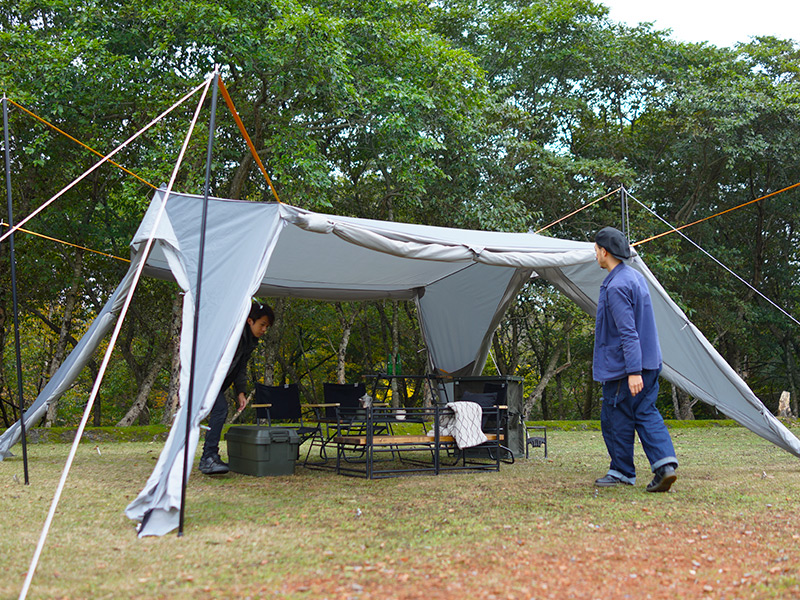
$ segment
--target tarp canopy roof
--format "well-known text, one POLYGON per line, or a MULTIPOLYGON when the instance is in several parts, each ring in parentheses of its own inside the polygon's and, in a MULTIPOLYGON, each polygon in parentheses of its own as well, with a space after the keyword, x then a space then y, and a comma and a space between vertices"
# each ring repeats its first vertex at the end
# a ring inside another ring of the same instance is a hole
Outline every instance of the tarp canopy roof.
MULTIPOLYGON (((186 418, 190 420, 189 456, 193 456, 198 442, 200 421, 209 413, 231 361, 253 296, 288 297, 333 300, 402 299, 415 300, 432 367, 440 372, 463 376, 481 374, 494 332, 505 311, 526 281, 535 276, 548 281, 593 316, 605 272, 596 265, 593 244, 530 234, 464 230, 324 215, 283 204, 209 199, 192 412, 187 416, 188 367, 181 371, 181 406, 163 451, 144 489, 126 510, 129 517, 142 522, 139 535, 162 535, 178 526, 186 418)), ((181 352, 182 366, 190 365, 203 202, 201 197, 171 192, 162 208, 166 192, 158 190, 133 240, 131 269, 92 326, 26 413, 26 422, 37 422, 51 400, 58 397, 77 375, 110 326, 131 283, 131 274, 142 259, 146 261, 145 272, 152 276, 175 280, 185 291, 181 352), (151 235, 157 241, 146 258, 140 252, 151 235)), ((670 298, 637 254, 627 263, 645 275, 651 291, 664 361, 663 377, 791 453, 800 456, 800 441, 772 415, 670 298)), ((0 439, 0 456, 6 455, 20 434, 11 427, 0 439)))

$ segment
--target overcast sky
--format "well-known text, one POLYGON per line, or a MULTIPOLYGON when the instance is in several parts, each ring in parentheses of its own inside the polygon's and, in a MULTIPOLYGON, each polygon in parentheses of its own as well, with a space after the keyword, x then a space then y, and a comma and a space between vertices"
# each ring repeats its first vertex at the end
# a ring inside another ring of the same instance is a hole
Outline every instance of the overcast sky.
POLYGON ((752 35, 771 35, 786 39, 800 40, 800 0, 727 0, 598 0, 609 8, 611 20, 634 25, 643 22, 655 22, 655 29, 673 29, 673 37, 679 41, 696 42, 706 41, 717 46, 731 47, 737 42, 747 42, 752 35))

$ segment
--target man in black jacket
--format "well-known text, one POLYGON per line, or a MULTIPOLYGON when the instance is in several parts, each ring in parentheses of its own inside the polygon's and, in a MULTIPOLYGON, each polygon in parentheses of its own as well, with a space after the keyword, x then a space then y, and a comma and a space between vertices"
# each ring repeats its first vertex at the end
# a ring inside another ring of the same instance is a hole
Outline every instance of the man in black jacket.
POLYGON ((239 412, 247 405, 247 363, 259 340, 274 321, 274 313, 268 305, 254 302, 252 306, 231 364, 215 403, 208 416, 209 429, 206 434, 202 456, 198 467, 201 472, 208 475, 223 474, 229 471, 228 465, 221 460, 219 453, 219 444, 223 427, 228 411, 228 403, 225 397, 225 391, 232 383, 237 396, 239 412))

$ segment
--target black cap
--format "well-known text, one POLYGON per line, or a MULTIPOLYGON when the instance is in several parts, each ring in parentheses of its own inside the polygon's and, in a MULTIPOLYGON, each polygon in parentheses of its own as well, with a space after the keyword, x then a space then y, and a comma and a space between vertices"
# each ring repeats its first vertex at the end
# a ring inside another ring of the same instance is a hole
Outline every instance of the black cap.
POLYGON ((600 247, 604 248, 611 254, 620 260, 630 258, 631 254, 629 244, 624 234, 615 228, 611 227, 606 227, 597 232, 595 239, 595 243, 600 247))

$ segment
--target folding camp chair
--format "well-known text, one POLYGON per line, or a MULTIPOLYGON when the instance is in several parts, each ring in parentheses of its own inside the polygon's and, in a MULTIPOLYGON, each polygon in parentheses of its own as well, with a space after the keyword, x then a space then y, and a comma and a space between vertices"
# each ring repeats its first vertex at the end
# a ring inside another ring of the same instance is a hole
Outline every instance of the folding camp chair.
POLYGON ((326 424, 324 447, 337 436, 363 433, 366 427, 366 412, 360 401, 366 394, 366 387, 364 383, 356 383, 344 384, 323 382, 324 410, 320 419, 326 424))
POLYGON ((303 464, 307 465, 311 450, 314 445, 314 439, 322 441, 322 432, 320 423, 311 424, 303 420, 314 416, 313 408, 303 409, 300 402, 299 389, 297 384, 287 384, 280 386, 271 386, 255 383, 255 400, 253 406, 256 410, 256 417, 260 424, 265 418, 269 427, 273 427, 272 421, 288 421, 299 425, 281 426, 295 429, 299 437, 300 446, 307 440, 312 440, 303 464))
POLYGON ((325 417, 326 422, 342 424, 342 422, 351 424, 359 419, 363 421, 364 412, 360 399, 366 395, 366 388, 364 383, 348 384, 329 383, 325 382, 323 386, 325 417))

